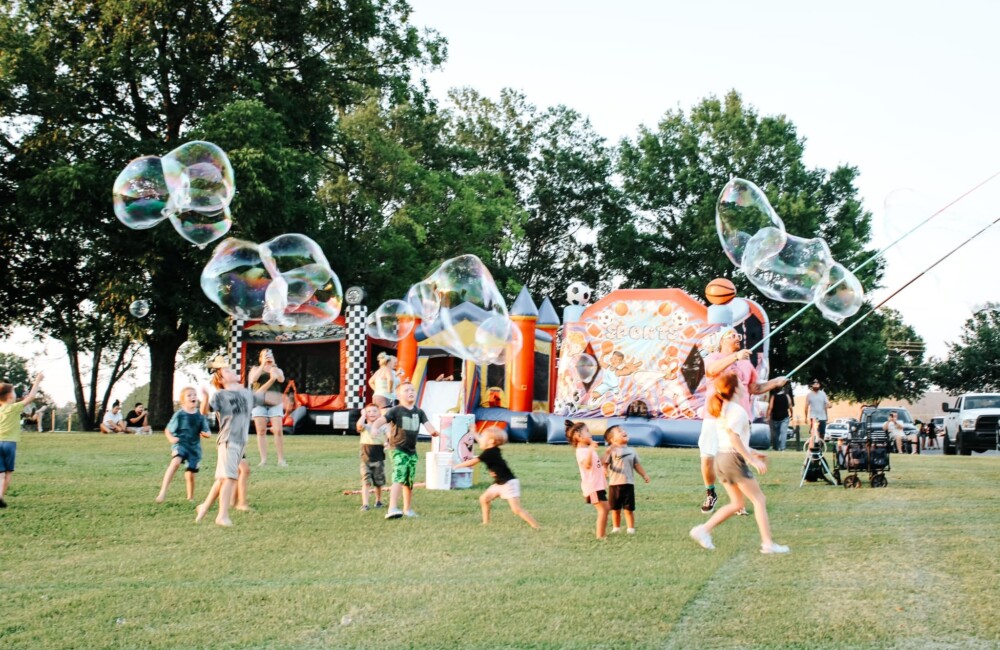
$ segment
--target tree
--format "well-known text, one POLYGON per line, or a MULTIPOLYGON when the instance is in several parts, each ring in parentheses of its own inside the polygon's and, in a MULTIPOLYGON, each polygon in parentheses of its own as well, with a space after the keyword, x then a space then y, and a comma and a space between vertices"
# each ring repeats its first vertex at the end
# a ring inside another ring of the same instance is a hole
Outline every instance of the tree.
MULTIPOLYGON (((730 277, 741 295, 761 302, 775 326, 799 310, 802 304, 777 302, 763 297, 734 267, 722 251, 715 226, 715 208, 719 192, 733 176, 749 179, 762 188, 790 233, 802 237, 820 236, 828 243, 834 259, 851 269, 870 257, 871 215, 862 208, 854 183, 859 171, 846 165, 831 171, 806 168, 802 159, 805 143, 786 116, 760 116, 733 91, 722 100, 713 97, 703 100, 689 112, 667 111, 655 130, 642 126, 635 138, 620 142, 618 168, 630 213, 604 213, 597 240, 606 261, 604 272, 621 278, 623 286, 679 287, 693 295, 701 295, 706 284, 715 277, 730 277)), ((803 369, 795 381, 817 376, 835 393, 845 397, 908 396, 913 387, 906 379, 867 364, 880 364, 891 355, 884 337, 885 317, 869 318, 803 369)), ((788 372, 841 331, 839 327, 821 317, 817 310, 809 310, 771 340, 771 375, 788 372)), ((882 271, 877 262, 857 273, 864 287, 875 288, 882 271)))
POLYGON ((31 377, 27 365, 27 360, 15 354, 0 352, 0 381, 8 383, 22 388, 20 389, 25 391, 31 382, 31 377))
POLYGON ((969 392, 1000 392, 1000 303, 989 303, 975 312, 965 323, 958 343, 948 343, 948 354, 945 359, 932 364, 931 377, 932 381, 947 392, 954 394, 969 392))
POLYGON ((186 140, 210 136, 234 158, 238 182, 248 181, 232 209, 239 225, 233 233, 259 242, 285 224, 296 223, 298 231, 320 231, 322 212, 312 200, 323 169, 339 145, 338 121, 345 113, 376 95, 388 104, 402 103, 423 91, 410 82, 415 65, 437 65, 443 59, 445 42, 432 32, 421 33, 408 22, 410 10, 405 1, 355 0, 333 3, 298 0, 253 0, 240 3, 120 0, 81 2, 47 0, 0 4, 0 47, 4 60, 0 76, 0 240, 13 254, 0 268, 13 282, 0 293, 13 318, 63 341, 72 359, 94 332, 81 332, 81 322, 104 325, 103 338, 127 335, 148 345, 151 359, 150 414, 156 427, 170 416, 174 360, 179 346, 191 336, 217 343, 223 315, 201 307, 198 275, 208 256, 183 243, 165 224, 148 231, 126 231, 111 216, 108 188, 127 161, 145 153, 162 155, 186 140), (143 323, 128 318, 127 305, 138 296, 149 300, 153 309, 143 323), (94 313, 110 316, 107 320, 87 320, 94 313))

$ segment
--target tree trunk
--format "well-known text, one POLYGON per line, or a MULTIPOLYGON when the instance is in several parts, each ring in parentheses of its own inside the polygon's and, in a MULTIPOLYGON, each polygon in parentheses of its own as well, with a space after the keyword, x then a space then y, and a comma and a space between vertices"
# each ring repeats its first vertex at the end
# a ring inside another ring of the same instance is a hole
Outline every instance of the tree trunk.
POLYGON ((149 423, 154 430, 162 430, 168 422, 173 412, 173 381, 175 369, 176 355, 179 348, 186 340, 186 328, 183 329, 184 334, 178 333, 174 335, 161 337, 148 341, 151 365, 150 372, 150 386, 148 410, 149 414, 149 423))
POLYGON ((71 376, 74 388, 75 404, 78 420, 78 424, 79 430, 88 431, 94 429, 94 422, 92 418, 92 412, 88 411, 86 402, 84 398, 83 386, 81 380, 78 353, 78 348, 75 341, 63 339, 62 341, 67 350, 67 354, 71 370, 71 376))

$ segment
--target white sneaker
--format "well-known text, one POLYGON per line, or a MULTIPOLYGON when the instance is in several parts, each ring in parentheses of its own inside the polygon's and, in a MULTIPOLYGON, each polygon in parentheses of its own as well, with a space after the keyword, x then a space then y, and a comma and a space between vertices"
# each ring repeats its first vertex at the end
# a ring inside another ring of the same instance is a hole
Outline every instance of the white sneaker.
POLYGON ((636 529, 634 528, 629 528, 626 530, 627 534, 632 535, 636 534, 636 529))
POLYGON ((704 549, 712 550, 715 548, 710 534, 705 530, 703 526, 697 526, 693 528, 689 532, 690 537, 704 549))
POLYGON ((419 516, 412 508, 404 513, 406 517, 411 518, 416 518, 419 516))
POLYGON ((403 511, 397 508, 398 509, 389 509, 386 515, 385 514, 385 519, 397 519, 403 517, 403 511))
POLYGON ((611 531, 612 534, 617 533, 618 533, 622 530, 621 529, 620 527, 613 527, 611 531))
POLYGON ((772 542, 770 545, 762 545, 761 549, 761 553, 766 554, 785 554, 790 552, 790 548, 788 546, 777 544, 772 542))

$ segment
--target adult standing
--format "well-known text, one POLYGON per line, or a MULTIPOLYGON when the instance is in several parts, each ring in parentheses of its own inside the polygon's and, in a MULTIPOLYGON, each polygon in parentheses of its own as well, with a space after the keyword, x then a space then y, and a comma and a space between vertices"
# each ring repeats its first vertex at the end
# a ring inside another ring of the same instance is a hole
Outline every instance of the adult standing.
POLYGON ((788 384, 780 388, 772 389, 768 405, 767 418, 770 429, 771 449, 782 451, 786 449, 790 413, 795 404, 788 384))
MULTIPOLYGON (((260 458, 259 467, 267 464, 267 432, 269 427, 274 437, 278 463, 282 467, 287 466, 283 449, 283 431, 282 422, 284 414, 283 400, 279 397, 274 404, 270 399, 264 405, 254 406, 252 412, 260 458)), ((281 395, 281 385, 285 380, 283 371, 277 367, 272 350, 268 347, 260 350, 259 359, 260 365, 254 367, 250 370, 248 378, 251 389, 256 393, 266 384, 270 391, 281 395)))
POLYGON ((369 386, 373 392, 373 403, 384 413, 388 409, 394 406, 396 402, 396 390, 405 377, 397 369, 397 358, 384 352, 380 352, 377 357, 379 367, 369 380, 369 386))
MULTIPOLYGON (((705 359, 707 385, 706 390, 706 406, 716 391, 716 379, 725 374, 735 374, 744 390, 740 391, 738 399, 740 405, 752 420, 751 397, 785 385, 789 380, 785 377, 778 377, 766 382, 760 382, 754 365, 749 361, 752 352, 742 348, 742 336, 731 327, 724 327, 715 336, 717 351, 708 355, 705 359)), ((715 485, 716 475, 714 462, 718 449, 718 437, 716 433, 716 418, 706 411, 703 421, 699 442, 702 475, 706 490, 706 495, 701 507, 702 513, 709 513, 714 510, 717 499, 715 485)))
POLYGON ((813 379, 810 386, 810 391, 806 398, 805 416, 811 431, 815 428, 818 435, 821 440, 825 441, 825 435, 828 416, 827 412, 830 405, 829 399, 826 394, 822 389, 822 385, 818 379, 813 379))

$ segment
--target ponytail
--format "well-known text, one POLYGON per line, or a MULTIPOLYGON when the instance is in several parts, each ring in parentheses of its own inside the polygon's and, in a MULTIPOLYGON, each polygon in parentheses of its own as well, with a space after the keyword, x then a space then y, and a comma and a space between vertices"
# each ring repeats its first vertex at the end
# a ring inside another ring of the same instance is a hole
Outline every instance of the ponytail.
POLYGON ((735 394, 738 386, 739 379, 735 373, 728 373, 718 376, 714 381, 715 393, 709 398, 707 406, 707 411, 710 416, 717 419, 721 414, 724 403, 730 401, 735 394))

